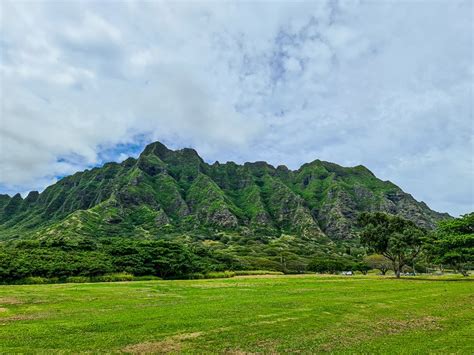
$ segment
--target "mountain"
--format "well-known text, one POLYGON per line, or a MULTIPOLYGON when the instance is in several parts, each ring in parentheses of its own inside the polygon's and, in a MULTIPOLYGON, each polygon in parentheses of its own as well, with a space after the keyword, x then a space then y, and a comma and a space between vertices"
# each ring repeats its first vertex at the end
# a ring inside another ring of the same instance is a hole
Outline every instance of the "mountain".
POLYGON ((307 239, 330 239, 334 241, 350 241, 355 239, 355 221, 358 213, 365 211, 382 211, 402 216, 428 229, 433 228, 437 221, 450 216, 431 210, 424 202, 419 202, 391 182, 380 180, 364 166, 346 167, 318 160, 303 165, 297 170, 291 170, 284 166, 275 167, 265 162, 246 163, 241 165, 232 162, 208 164, 192 149, 171 150, 157 141, 147 146, 137 159, 129 158, 121 163, 110 163, 63 178, 40 193, 33 191, 27 197, 0 195, 0 240, 57 236, 118 237, 143 238, 176 233, 194 233, 209 234, 225 231, 245 236, 263 235, 268 236, 292 235, 307 239))

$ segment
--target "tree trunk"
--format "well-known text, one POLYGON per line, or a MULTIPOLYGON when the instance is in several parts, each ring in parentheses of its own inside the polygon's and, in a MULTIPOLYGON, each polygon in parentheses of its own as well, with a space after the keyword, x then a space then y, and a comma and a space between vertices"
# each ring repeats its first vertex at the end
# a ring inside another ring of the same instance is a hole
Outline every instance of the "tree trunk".
POLYGON ((400 278, 401 271, 401 267, 400 263, 395 260, 392 260, 392 262, 393 270, 396 276, 396 278, 400 278))

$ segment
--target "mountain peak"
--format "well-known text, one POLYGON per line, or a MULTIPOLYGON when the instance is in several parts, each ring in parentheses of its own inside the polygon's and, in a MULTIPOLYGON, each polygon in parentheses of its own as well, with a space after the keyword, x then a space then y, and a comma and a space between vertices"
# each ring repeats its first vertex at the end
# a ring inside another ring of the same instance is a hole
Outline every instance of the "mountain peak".
POLYGON ((182 154, 183 157, 192 158, 197 158, 201 161, 203 161, 196 150, 192 148, 186 147, 175 152, 182 154))
MULTIPOLYGON (((138 159, 129 158, 120 164, 108 164, 64 178, 41 193, 31 192, 25 200, 18 194, 12 197, 0 195, 0 239, 6 235, 14 235, 20 231, 26 235, 43 228, 61 223, 66 223, 80 211, 85 220, 81 223, 92 228, 90 235, 100 233, 104 236, 119 234, 129 235, 161 233, 163 225, 170 231, 177 232, 231 229, 237 233, 287 233, 308 236, 319 236, 323 233, 331 239, 356 239, 356 220, 358 213, 366 211, 381 211, 403 216, 422 226, 433 228, 437 221, 448 216, 434 212, 394 185, 380 180, 363 166, 347 167, 319 160, 303 165, 295 172, 282 165, 275 167, 264 161, 248 162, 242 165, 231 162, 210 165, 204 162, 196 150, 189 148, 171 150, 159 141, 147 145, 138 159)), ((84 233, 78 231, 74 227, 70 233, 84 233)))
POLYGON ((169 154, 173 150, 168 149, 164 144, 158 141, 157 141, 147 145, 141 154, 142 155, 147 155, 154 154, 158 156, 160 158, 162 158, 169 154))

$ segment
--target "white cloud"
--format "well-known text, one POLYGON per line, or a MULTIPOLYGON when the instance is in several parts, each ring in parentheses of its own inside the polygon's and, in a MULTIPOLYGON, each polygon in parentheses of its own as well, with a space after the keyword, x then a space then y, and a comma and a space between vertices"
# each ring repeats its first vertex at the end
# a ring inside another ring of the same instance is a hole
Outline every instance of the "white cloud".
POLYGON ((56 33, 57 35, 62 36, 68 41, 69 41, 83 50, 84 47, 89 47, 93 44, 103 45, 111 42, 114 43, 120 44, 122 37, 120 30, 108 22, 102 17, 96 14, 87 11, 82 16, 79 22, 74 22, 65 26, 64 30, 60 33, 56 33))
MULTIPOLYGON (((473 209, 473 129, 472 2, 446 1, 406 3, 346 1, 254 3, 246 2, 39 2, 3 1, 0 49, 1 96, 0 147, 0 190, 11 192, 42 188, 56 178, 102 162, 106 150, 114 149, 117 144, 131 144, 139 137, 162 140, 174 147, 193 146, 208 160, 266 160, 296 168, 302 163, 318 158, 349 165, 365 164, 382 178, 391 180, 435 209, 458 214, 473 209)), ((123 160, 124 150, 105 157, 123 160)))
POLYGON ((297 73, 301 71, 302 69, 300 62, 296 58, 292 57, 290 57, 284 61, 284 64, 285 70, 290 72, 297 73))

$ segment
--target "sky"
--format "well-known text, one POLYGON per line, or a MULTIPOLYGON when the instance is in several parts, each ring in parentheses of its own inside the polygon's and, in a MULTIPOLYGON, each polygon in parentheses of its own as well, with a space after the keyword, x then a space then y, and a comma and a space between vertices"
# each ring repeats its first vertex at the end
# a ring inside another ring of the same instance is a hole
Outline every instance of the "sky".
POLYGON ((11 194, 43 189, 63 176, 110 161, 120 161, 129 156, 136 156, 147 143, 158 140, 173 148, 194 147, 207 162, 239 162, 265 160, 275 165, 284 164, 293 169, 316 159, 326 160, 346 166, 365 165, 383 180, 390 180, 437 211, 460 215, 474 210, 473 43, 474 3, 470 1, 276 1, 205 2, 191 1, 17 1, 1 0, 0 5, 0 193, 11 194))

